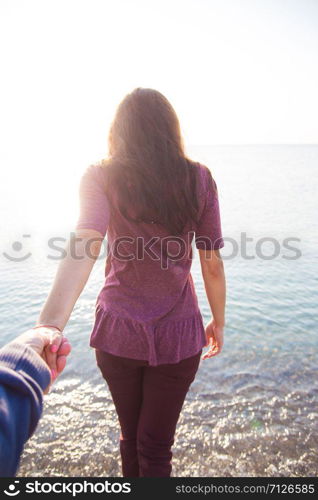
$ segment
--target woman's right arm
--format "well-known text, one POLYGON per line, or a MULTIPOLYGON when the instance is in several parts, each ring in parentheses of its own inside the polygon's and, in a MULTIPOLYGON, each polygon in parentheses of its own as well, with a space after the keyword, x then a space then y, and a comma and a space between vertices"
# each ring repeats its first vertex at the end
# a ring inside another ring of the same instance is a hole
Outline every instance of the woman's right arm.
POLYGON ((201 181, 199 193, 199 199, 204 201, 201 217, 196 229, 196 246, 199 252, 202 274, 206 292, 212 315, 212 319, 205 328, 207 342, 206 346, 210 346, 208 351, 201 359, 205 359, 220 353, 223 345, 223 332, 225 320, 225 304, 226 288, 223 262, 219 250, 225 245, 222 236, 219 202, 218 189, 209 169, 205 166, 201 165, 200 171, 201 175, 201 181))
POLYGON ((219 250, 205 250, 199 249, 199 252, 201 267, 206 293, 213 318, 206 327, 207 345, 211 345, 209 351, 204 355, 202 359, 208 358, 220 353, 224 342, 225 311, 226 295, 226 283, 223 262, 219 250))
POLYGON ((226 290, 225 274, 224 271, 223 261, 219 250, 199 250, 201 269, 208 301, 210 306, 213 318, 216 325, 222 328, 225 326, 225 312, 226 290))

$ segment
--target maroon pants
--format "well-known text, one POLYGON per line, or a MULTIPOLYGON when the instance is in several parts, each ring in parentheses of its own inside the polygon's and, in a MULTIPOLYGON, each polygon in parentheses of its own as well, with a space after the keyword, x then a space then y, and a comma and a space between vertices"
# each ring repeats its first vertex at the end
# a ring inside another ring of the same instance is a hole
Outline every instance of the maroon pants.
POLYGON ((122 461, 122 472, 124 477, 163 477, 171 475, 172 448, 177 423, 188 390, 195 377, 199 364, 202 351, 175 364, 164 364, 153 367, 148 365, 148 361, 120 357, 96 349, 97 363, 110 390, 117 412, 121 429, 120 440, 120 450, 122 461))

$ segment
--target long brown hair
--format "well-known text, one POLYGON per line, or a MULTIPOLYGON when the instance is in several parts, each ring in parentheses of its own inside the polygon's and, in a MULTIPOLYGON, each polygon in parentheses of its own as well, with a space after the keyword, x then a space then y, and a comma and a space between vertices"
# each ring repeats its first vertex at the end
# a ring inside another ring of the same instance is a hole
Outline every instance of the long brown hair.
POLYGON ((161 224, 173 235, 181 234, 189 223, 198 221, 198 206, 196 194, 196 179, 197 169, 196 164, 185 155, 178 117, 170 102, 158 91, 147 88, 136 88, 124 98, 118 107, 110 129, 108 138, 109 156, 104 162, 106 177, 106 189, 115 217, 118 210, 126 219, 137 222, 151 222, 161 224))

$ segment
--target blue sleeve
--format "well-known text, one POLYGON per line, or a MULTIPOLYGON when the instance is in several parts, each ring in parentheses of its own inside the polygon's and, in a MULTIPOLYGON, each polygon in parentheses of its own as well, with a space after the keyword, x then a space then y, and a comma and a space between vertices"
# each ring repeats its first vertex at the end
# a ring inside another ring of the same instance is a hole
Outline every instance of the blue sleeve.
POLYGON ((26 441, 34 432, 42 412, 43 404, 43 391, 48 385, 50 381, 50 373, 44 361, 32 349, 25 345, 12 342, 0 350, 0 477, 15 476, 19 464, 20 456, 26 441))

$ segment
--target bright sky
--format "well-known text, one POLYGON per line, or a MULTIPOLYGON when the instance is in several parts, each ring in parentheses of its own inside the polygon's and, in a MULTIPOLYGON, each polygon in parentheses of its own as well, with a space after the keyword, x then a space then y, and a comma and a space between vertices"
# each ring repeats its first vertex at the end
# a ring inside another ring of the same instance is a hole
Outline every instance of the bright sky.
MULTIPOLYGON (((0 0, 0 110, 0 150, 1 182, 5 181, 13 203, 22 205, 21 216, 25 213, 24 204, 28 199, 35 210, 39 203, 43 214, 65 212, 66 198, 74 181, 74 193, 79 172, 89 163, 105 156, 107 132, 116 107, 125 94, 137 86, 156 88, 166 95, 178 112, 186 145, 282 143, 318 143, 317 117, 318 113, 318 0, 131 0, 0 0), (19 178, 19 187, 12 191, 15 180, 19 178), (55 194, 47 195, 50 188, 55 194)), ((77 210, 70 207, 70 214, 77 210)))

